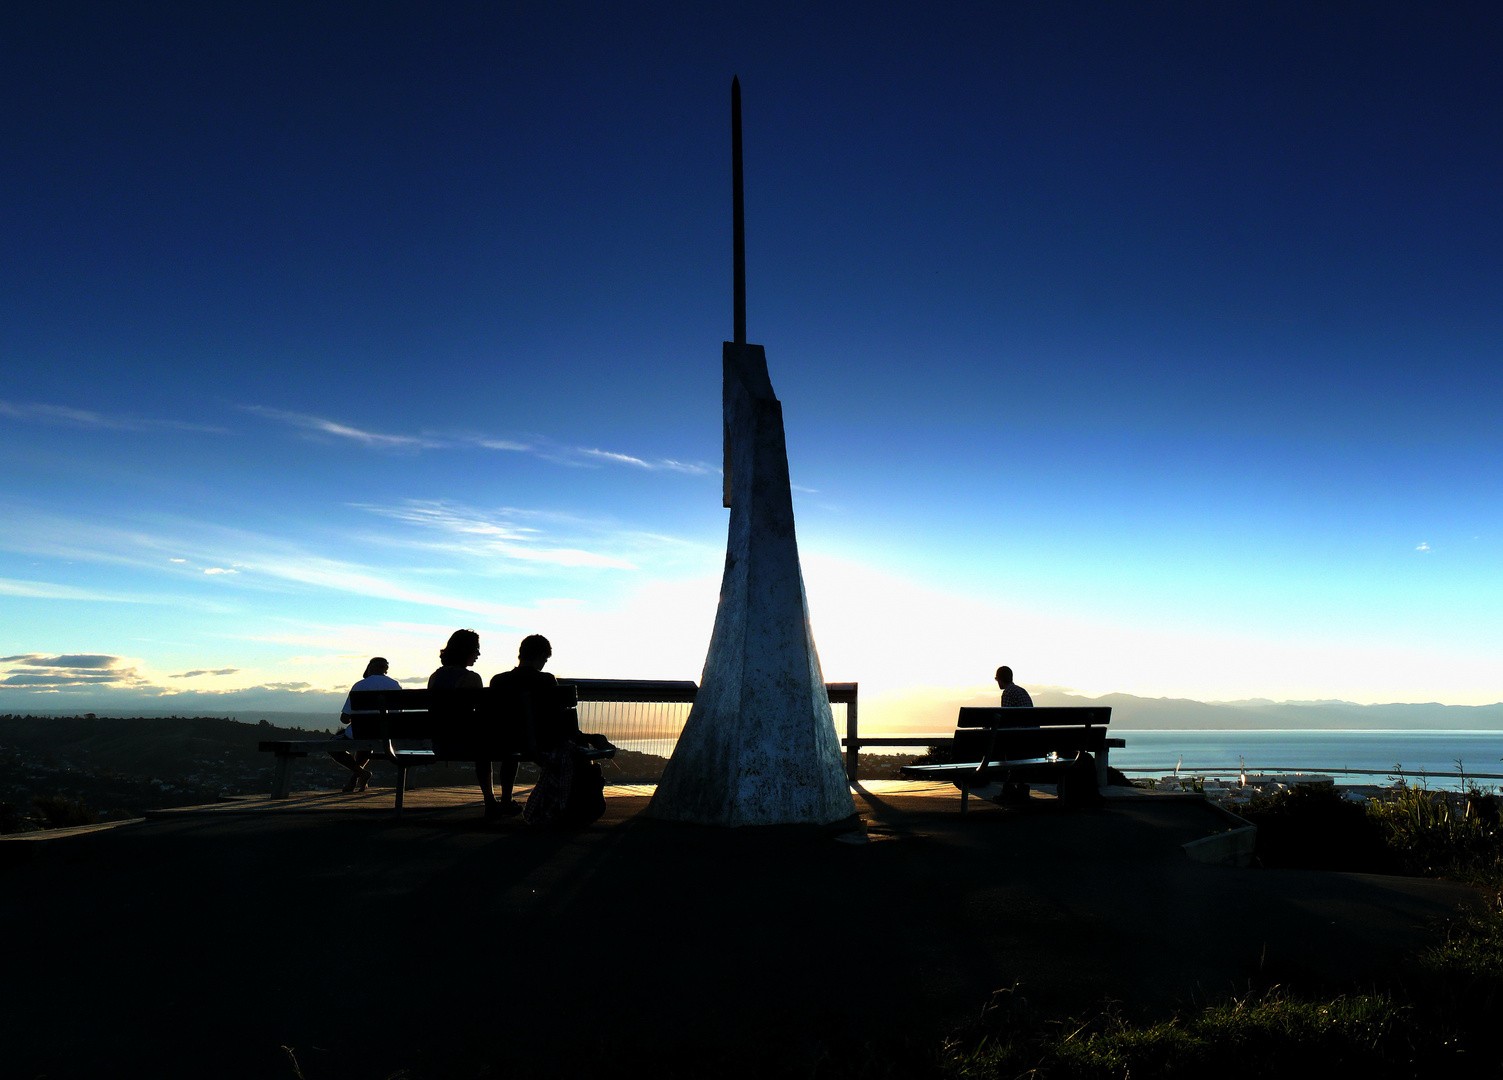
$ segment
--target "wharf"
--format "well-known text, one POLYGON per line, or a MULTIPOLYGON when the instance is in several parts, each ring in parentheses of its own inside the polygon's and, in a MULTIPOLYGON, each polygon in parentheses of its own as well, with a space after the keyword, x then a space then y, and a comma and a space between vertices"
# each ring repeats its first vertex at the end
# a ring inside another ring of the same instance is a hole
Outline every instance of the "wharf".
POLYGON ((1227 827, 1201 799, 1134 794, 1088 812, 1037 797, 1019 809, 974 802, 965 816, 950 785, 869 781, 855 787, 862 831, 720 830, 650 821, 642 788, 612 788, 604 819, 574 834, 533 831, 517 820, 485 824, 474 787, 411 791, 403 819, 393 819, 391 789, 247 799, 160 813, 116 828, 0 843, 6 981, 0 993, 9 1075, 293 1077, 289 1046, 308 1080, 571 1075, 646 1063, 658 1076, 881 1073, 896 1063, 930 1061, 947 1034, 978 1015, 996 991, 1015 988, 1038 1010, 1095 1010, 1112 1001, 1133 1017, 1277 983, 1341 992, 1433 939, 1439 922, 1478 895, 1450 882, 1336 873, 1237 869, 1191 861, 1180 846, 1227 827))

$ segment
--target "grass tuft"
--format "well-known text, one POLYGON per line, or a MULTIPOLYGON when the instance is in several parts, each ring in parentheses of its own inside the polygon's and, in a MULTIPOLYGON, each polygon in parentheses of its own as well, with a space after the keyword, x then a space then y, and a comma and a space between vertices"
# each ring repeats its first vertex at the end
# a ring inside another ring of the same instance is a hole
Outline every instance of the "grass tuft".
POLYGON ((1259 998, 1230 1001, 1149 1024, 1132 1024, 1110 1010, 1093 1017, 1053 1021, 1018 1016, 1017 1010, 963 1051, 953 1046, 943 1074, 951 1080, 1121 1080, 1128 1077, 1168 1077, 1212 1074, 1223 1077, 1262 1077, 1298 1067, 1298 1071, 1357 1072, 1368 1078, 1424 1076, 1432 1066, 1453 1068, 1462 1056, 1458 1046, 1448 1051, 1426 1033, 1414 1029, 1410 1010, 1380 992, 1318 1001, 1301 1000, 1275 990, 1259 998))

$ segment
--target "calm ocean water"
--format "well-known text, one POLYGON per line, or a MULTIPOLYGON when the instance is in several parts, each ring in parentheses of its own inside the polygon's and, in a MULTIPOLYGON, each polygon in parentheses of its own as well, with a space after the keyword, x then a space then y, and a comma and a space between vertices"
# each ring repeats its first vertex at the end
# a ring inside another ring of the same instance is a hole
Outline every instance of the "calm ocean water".
MULTIPOLYGON (((1138 731, 1113 727, 1112 733, 1125 739, 1127 747, 1111 751, 1110 763, 1131 774, 1160 775, 1174 771, 1177 762, 1181 773, 1236 773, 1242 764, 1248 772, 1325 771, 1344 769, 1380 770, 1383 774, 1371 777, 1337 775, 1338 782, 1386 783, 1386 774, 1400 765, 1405 772, 1424 772, 1430 788, 1461 788, 1461 774, 1503 774, 1503 731, 1471 730, 1172 730, 1138 731)), ((1503 780, 1485 779, 1476 782, 1485 787, 1503 786, 1503 780)))
MULTIPOLYGON (((1126 748, 1111 750, 1110 763, 1131 775, 1161 776, 1178 770, 1187 775, 1235 776, 1243 767, 1248 772, 1321 772, 1334 774, 1339 783, 1385 783, 1396 768, 1425 775, 1408 779, 1432 788, 1457 790, 1474 782, 1486 788, 1503 788, 1503 779, 1462 780, 1484 774, 1503 775, 1503 730, 1295 730, 1281 729, 1217 730, 1136 730, 1112 726, 1111 733, 1126 740, 1126 748), (1375 775, 1341 775, 1343 770, 1371 770, 1375 775)), ((673 739, 645 740, 617 737, 615 741, 626 748, 667 757, 673 750, 673 739)), ((864 752, 878 754, 920 751, 874 745, 864 752)), ((953 732, 935 733, 936 743, 949 738, 953 732)))

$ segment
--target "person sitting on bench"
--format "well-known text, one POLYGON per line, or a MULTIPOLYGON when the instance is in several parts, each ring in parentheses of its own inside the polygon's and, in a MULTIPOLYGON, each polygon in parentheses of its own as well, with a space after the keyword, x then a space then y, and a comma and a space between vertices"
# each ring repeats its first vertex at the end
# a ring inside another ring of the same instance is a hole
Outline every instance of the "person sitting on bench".
MULTIPOLYGON (((368 764, 373 755, 367 751, 350 752, 344 751, 330 751, 330 757, 351 772, 351 776, 343 789, 345 793, 365 790, 371 777, 371 773, 368 764)), ((351 687, 351 692, 368 690, 401 689, 400 683, 386 675, 390 664, 384 657, 372 657, 366 667, 362 679, 351 687)), ((348 694, 341 711, 342 722, 346 725, 335 738, 352 739, 351 716, 354 712, 351 706, 351 699, 348 694)))
POLYGON ((531 825, 581 824, 599 817, 604 808, 599 767, 590 761, 575 761, 574 750, 583 748, 610 749, 612 745, 601 735, 586 734, 579 731, 576 711, 562 707, 556 677, 542 670, 552 655, 551 642, 536 633, 523 639, 519 646, 518 663, 514 669, 497 674, 491 681, 491 687, 505 687, 530 695, 540 776, 526 804, 525 819, 531 825))
POLYGON ((995 679, 1002 692, 1000 704, 1003 708, 1014 707, 1033 707, 1033 702, 1027 690, 1013 682, 1013 672, 1009 666, 1003 665, 997 669, 995 679))
MULTIPOLYGON (((482 676, 470 669, 480 656, 479 634, 471 629, 460 629, 451 634, 446 646, 440 653, 441 666, 433 672, 428 681, 428 689, 483 688, 482 676)), ((515 763, 506 763, 503 768, 506 775, 503 787, 504 802, 497 802, 493 785, 492 762, 485 751, 485 760, 478 759, 481 754, 479 748, 447 745, 435 739, 434 750, 436 756, 442 759, 451 754, 454 760, 474 759, 476 776, 484 801, 485 818, 490 819, 514 816, 522 811, 521 805, 511 800, 512 779, 515 774, 515 763)))

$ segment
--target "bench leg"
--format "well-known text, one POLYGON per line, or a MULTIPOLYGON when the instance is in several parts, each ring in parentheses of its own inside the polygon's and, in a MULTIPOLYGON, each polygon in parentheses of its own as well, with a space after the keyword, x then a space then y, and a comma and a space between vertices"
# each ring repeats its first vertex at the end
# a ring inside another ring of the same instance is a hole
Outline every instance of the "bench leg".
POLYGON ((292 755, 277 755, 275 764, 271 799, 284 799, 289 796, 290 788, 290 769, 292 761, 292 755))
POLYGON ((1108 750, 1104 749, 1094 755, 1098 788, 1103 788, 1108 785, 1108 750))
POLYGON ((398 762, 397 769, 397 779, 395 799, 395 808, 396 816, 399 820, 402 816, 404 796, 407 782, 407 768, 398 762))
POLYGON ((961 810, 962 814, 967 813, 968 795, 968 788, 964 786, 961 787, 962 803, 961 810))

